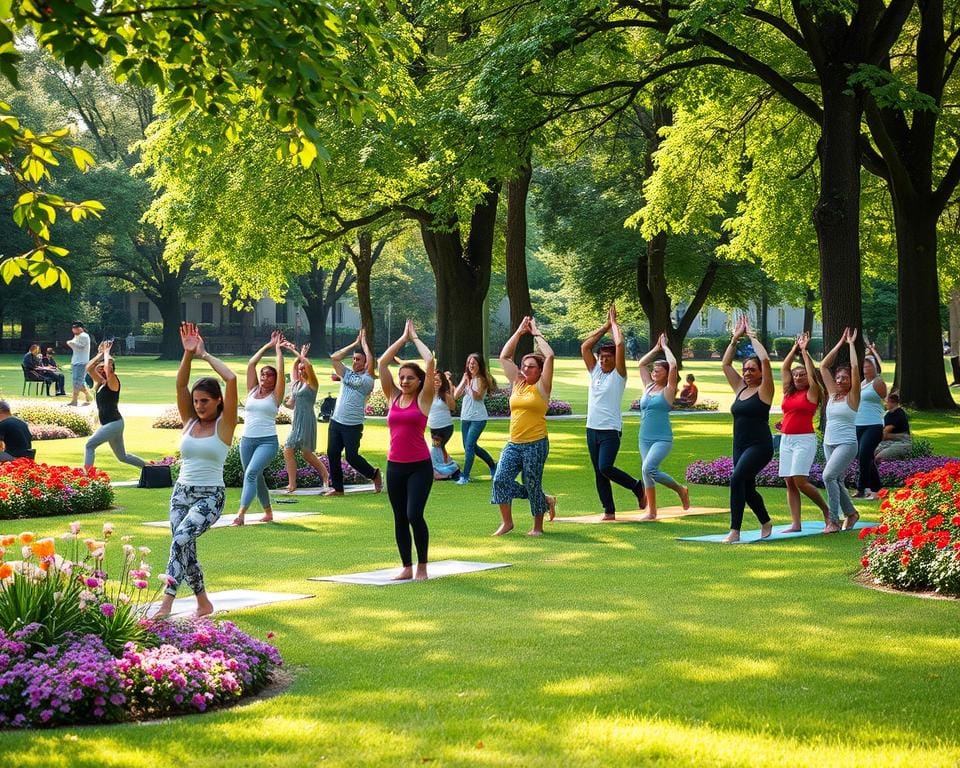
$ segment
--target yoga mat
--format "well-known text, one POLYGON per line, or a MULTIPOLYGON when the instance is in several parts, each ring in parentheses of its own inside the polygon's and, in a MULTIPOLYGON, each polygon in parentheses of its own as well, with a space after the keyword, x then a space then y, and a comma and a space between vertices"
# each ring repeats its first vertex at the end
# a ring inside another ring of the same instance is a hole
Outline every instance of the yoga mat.
POLYGON ((139 487, 139 480, 135 480, 111 481, 110 483, 112 487, 139 487))
MULTIPOLYGON (((392 578, 400 571, 398 566, 374 571, 350 574, 315 577, 307 577, 312 581, 324 581, 353 584, 384 586, 409 583, 413 580, 396 581, 392 578)), ((428 580, 454 575, 510 567, 508 563, 488 563, 451 560, 430 562, 427 567, 428 573, 428 580)))
MULTIPOLYGON (((291 494, 287 494, 281 489, 270 490, 270 493, 276 495, 303 496, 319 496, 323 495, 323 488, 299 488, 291 494)), ((374 484, 370 483, 368 484, 344 485, 345 494, 367 492, 375 492, 374 484)))
MULTIPOLYGON (((288 512, 275 510, 273 516, 275 522, 281 522, 289 519, 318 514, 314 512, 288 512)), ((262 512, 248 512, 245 518, 245 526, 268 524, 261 522, 262 512)), ((221 517, 211 528, 221 528, 230 527, 235 514, 223 514, 221 517)), ((151 527, 170 528, 170 521, 154 521, 142 524, 151 527)))
MULTIPOLYGON (((773 533, 766 539, 760 539, 760 529, 741 531, 741 538, 738 544, 762 542, 791 539, 822 534, 825 524, 821 521, 802 522, 802 528, 800 532, 782 533, 778 531, 786 524, 774 525, 773 533)), ((691 537, 677 537, 681 541, 688 541, 714 543, 721 543, 728 533, 691 537)), ((850 530, 856 530, 877 524, 861 520, 850 530)))
POLYGON ((729 514, 729 509, 723 508, 701 507, 693 506, 687 511, 678 506, 664 507, 658 509, 656 520, 641 520, 645 512, 617 513, 615 521, 603 521, 601 514, 566 517, 558 517, 554 519, 554 523, 608 524, 621 523, 645 523, 700 515, 729 514))
MULTIPOLYGON (((207 593, 214 606, 215 613, 237 610, 280 602, 310 598, 314 595, 289 593, 269 592, 241 589, 236 589, 217 592, 207 593)), ((175 599, 171 616, 192 614, 196 609, 196 601, 194 596, 175 599)), ((154 602, 148 608, 148 617, 160 607, 160 602, 154 602)))

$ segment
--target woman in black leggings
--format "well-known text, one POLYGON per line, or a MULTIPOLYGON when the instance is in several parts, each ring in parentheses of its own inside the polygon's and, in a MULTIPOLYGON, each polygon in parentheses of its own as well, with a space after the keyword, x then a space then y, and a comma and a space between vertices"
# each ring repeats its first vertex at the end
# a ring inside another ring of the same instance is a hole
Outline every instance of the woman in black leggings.
POLYGON ((756 490, 756 476, 769 462, 773 455, 772 437, 769 426, 769 413, 774 394, 774 383, 768 355, 744 316, 738 320, 732 339, 723 356, 723 371, 736 396, 731 408, 733 416, 733 454, 734 468, 730 483, 731 527, 724 543, 739 542, 745 504, 749 505, 761 524, 761 538, 770 537, 772 525, 762 497, 756 490), (732 365, 738 342, 745 334, 749 338, 756 353, 743 361, 742 376, 736 372, 732 365))

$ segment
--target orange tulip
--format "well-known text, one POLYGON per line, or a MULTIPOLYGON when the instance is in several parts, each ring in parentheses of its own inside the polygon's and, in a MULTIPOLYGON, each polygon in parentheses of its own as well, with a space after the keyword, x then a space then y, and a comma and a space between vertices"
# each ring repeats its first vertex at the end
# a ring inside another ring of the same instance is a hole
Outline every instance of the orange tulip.
POLYGON ((31 544, 35 539, 34 533, 30 532, 22 532, 19 536, 20 543, 24 545, 31 544))
POLYGON ((0 580, 9 578, 13 575, 14 571, 12 566, 8 563, 0 563, 0 580))
POLYGON ((41 558, 53 557, 55 553, 55 542, 53 538, 45 538, 38 541, 32 545, 32 550, 35 555, 41 558))
POLYGON ((12 546, 16 541, 17 537, 13 535, 7 535, 0 537, 0 546, 7 547, 12 546))
POLYGON ((98 541, 91 539, 86 539, 84 543, 85 543, 89 552, 92 553, 105 548, 106 544, 102 541, 98 541))

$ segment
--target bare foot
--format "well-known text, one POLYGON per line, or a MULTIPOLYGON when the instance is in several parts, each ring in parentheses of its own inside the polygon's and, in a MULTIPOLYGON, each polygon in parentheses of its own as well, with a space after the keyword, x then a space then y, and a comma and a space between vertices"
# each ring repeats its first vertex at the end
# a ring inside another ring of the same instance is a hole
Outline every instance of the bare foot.
POLYGON ((324 496, 344 496, 344 491, 338 491, 331 487, 331 488, 323 493, 324 496))
POLYGON ((294 487, 288 487, 284 489, 283 489, 282 493, 283 495, 287 495, 294 494, 298 488, 294 487))
POLYGON ((193 615, 196 617, 201 617, 209 615, 214 612, 214 608, 209 599, 205 597, 202 599, 198 596, 197 600, 198 606, 196 611, 193 615))
POLYGON ((502 523, 498 528, 492 535, 495 536, 501 536, 506 534, 513 530, 514 526, 511 524, 502 523))
POLYGON ((768 522, 761 525, 761 533, 760 538, 762 539, 769 538, 772 533, 772 522, 768 522))
POLYGON ((779 533, 784 533, 799 532, 803 531, 801 527, 791 526, 786 528, 780 529, 779 533))
POLYGON ((428 579, 427 570, 427 563, 418 563, 416 569, 414 579, 418 581, 424 581, 428 579))
POLYGON ((381 470, 377 468, 372 478, 373 483, 375 492, 378 493, 382 492, 382 487, 383 483, 381 470))
POLYGON ((824 534, 829 534, 839 532, 841 529, 839 524, 830 521, 825 524, 823 531, 824 534))
POLYGON ((735 530, 731 530, 727 536, 723 539, 721 543, 728 544, 738 543, 740 540, 740 532, 735 530))
POLYGON ((242 526, 245 524, 244 515, 239 513, 233 520, 231 524, 233 526, 242 526))
POLYGON ((401 570, 397 575, 391 579, 397 581, 407 580, 411 580, 413 577, 413 571, 412 566, 404 566, 401 570))
POLYGON ((557 502, 557 497, 552 495, 547 495, 545 496, 548 509, 548 518, 551 522, 555 519, 557 502))
POLYGON ((678 492, 681 501, 682 509, 686 511, 690 509, 689 489, 685 486, 682 486, 678 492))
POLYGON ((544 531, 535 527, 528 531, 526 535, 531 537, 542 536, 544 531))
POLYGON ((160 621, 168 619, 171 613, 170 609, 163 610, 162 608, 148 618, 155 621, 160 621))
POLYGON ((857 511, 846 517, 843 522, 842 529, 845 530, 849 530, 853 528, 859 520, 860 515, 857 511))
POLYGON ((274 522, 273 513, 268 513, 261 517, 259 522, 265 523, 269 523, 274 522))
POLYGON ((652 521, 656 520, 656 512, 649 512, 637 519, 641 521, 652 521))
POLYGON ((615 513, 604 513, 601 518, 601 522, 611 522, 616 520, 615 513))

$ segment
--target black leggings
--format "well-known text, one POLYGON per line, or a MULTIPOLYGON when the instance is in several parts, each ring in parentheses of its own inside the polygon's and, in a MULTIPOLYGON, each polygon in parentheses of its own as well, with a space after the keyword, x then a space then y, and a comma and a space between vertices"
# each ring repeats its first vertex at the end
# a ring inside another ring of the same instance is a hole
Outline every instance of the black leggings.
POLYGON ((403 566, 409 568, 412 564, 411 544, 415 544, 419 564, 426 564, 428 560, 429 531, 424 518, 424 511, 433 482, 433 469, 431 460, 409 463, 387 461, 386 482, 387 490, 394 516, 396 542, 403 566), (411 528, 413 532, 411 541, 411 528))
POLYGON ((431 428, 431 438, 438 441, 440 447, 442 451, 454 433, 454 427, 452 424, 445 427, 435 428, 431 428))
POLYGON ((730 482, 730 490, 731 530, 740 531, 742 524, 745 505, 749 505, 761 524, 767 524, 770 520, 763 498, 756 489, 756 476, 771 460, 773 453, 772 441, 741 447, 734 446, 733 457, 734 467, 730 482))
POLYGON ((330 469, 330 484, 337 491, 342 493, 344 489, 344 481, 341 457, 345 449, 347 463, 366 478, 373 479, 376 469, 363 457, 358 453, 363 430, 363 424, 355 425, 343 425, 332 419, 329 424, 327 453, 330 469))
POLYGON ((883 430, 883 425, 856 426, 856 432, 858 443, 858 452, 859 472, 857 486, 858 492, 863 493, 866 488, 876 491, 880 490, 881 484, 875 457, 875 450, 882 440, 883 430))

